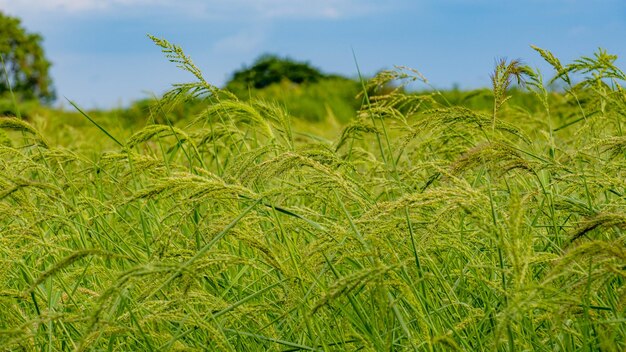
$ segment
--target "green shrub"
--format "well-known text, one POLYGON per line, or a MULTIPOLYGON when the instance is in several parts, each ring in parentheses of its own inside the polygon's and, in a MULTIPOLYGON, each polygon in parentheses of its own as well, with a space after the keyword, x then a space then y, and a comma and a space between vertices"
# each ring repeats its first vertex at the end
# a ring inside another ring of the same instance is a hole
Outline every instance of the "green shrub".
POLYGON ((275 84, 279 83, 285 79, 296 84, 311 83, 330 77, 313 67, 308 63, 295 61, 289 58, 282 58, 278 56, 270 54, 266 54, 259 57, 251 66, 243 68, 233 73, 232 77, 226 85, 226 88, 232 91, 246 90, 251 88, 260 89, 275 84))

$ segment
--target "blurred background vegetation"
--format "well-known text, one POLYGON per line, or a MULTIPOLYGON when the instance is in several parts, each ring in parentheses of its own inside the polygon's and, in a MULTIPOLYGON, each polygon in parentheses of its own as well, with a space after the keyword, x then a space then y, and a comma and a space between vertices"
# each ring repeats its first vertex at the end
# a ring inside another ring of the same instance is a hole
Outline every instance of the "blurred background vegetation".
MULTIPOLYGON (((16 100, 38 100, 44 102, 50 102, 56 98, 49 71, 51 64, 46 57, 42 45, 42 35, 29 33, 22 27, 20 19, 5 15, 0 11, 0 61, 2 65, 0 72, 0 97, 7 99, 12 93, 16 100)), ((0 111, 5 113, 5 109, 0 111)))
MULTIPOLYGON (((224 88, 243 101, 258 99, 277 103, 286 109, 300 128, 325 135, 330 130, 337 131, 339 127, 352 121, 365 103, 364 96, 375 99, 395 91, 407 93, 406 88, 391 81, 382 86, 361 81, 361 79, 323 72, 311 64, 272 54, 263 54, 252 63, 232 73, 224 88)), ((72 135, 76 129, 92 128, 91 124, 67 102, 57 99, 49 69, 52 64, 46 57, 42 45, 43 37, 39 34, 28 33, 19 19, 4 15, 0 11, 0 52, 3 62, 0 72, 0 116, 17 116, 35 123, 41 128, 54 130, 65 129, 72 135)), ((156 97, 136 101, 125 107, 89 111, 102 125, 127 136, 147 123, 185 123, 201 113, 207 106, 205 99, 191 98, 163 109, 156 97)), ((428 96, 440 104, 464 106, 471 109, 488 111, 492 109, 493 95, 490 89, 464 91, 457 88, 439 91, 427 85, 425 89, 409 88, 411 94, 428 96)), ((538 110, 542 108, 534 96, 521 88, 511 95, 515 105, 538 110)))

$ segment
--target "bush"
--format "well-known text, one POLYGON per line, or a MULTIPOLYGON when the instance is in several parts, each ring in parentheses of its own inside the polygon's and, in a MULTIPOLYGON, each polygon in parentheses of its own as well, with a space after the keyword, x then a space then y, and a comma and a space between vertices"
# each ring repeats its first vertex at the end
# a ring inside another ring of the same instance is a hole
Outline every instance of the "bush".
POLYGON ((226 86, 230 90, 235 91, 252 88, 261 89, 285 80, 298 84, 316 82, 322 79, 332 77, 323 73, 306 62, 300 62, 287 58, 282 58, 278 56, 270 54, 266 54, 261 56, 250 66, 234 72, 231 79, 226 86))

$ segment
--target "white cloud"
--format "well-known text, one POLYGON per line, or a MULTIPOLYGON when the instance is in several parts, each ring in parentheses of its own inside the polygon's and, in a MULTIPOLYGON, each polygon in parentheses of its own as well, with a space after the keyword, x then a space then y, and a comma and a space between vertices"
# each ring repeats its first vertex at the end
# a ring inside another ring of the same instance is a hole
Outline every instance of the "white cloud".
POLYGON ((267 20, 285 18, 308 19, 335 19, 362 15, 376 11, 380 7, 372 0, 227 0, 0 0, 0 8, 13 15, 24 16, 53 12, 64 14, 82 14, 102 11, 113 12, 130 8, 141 9, 141 8, 152 9, 159 8, 177 12, 181 12, 196 16, 225 19, 236 18, 251 18, 267 20))
POLYGON ((248 28, 232 35, 223 38, 214 43, 213 50, 221 55, 227 53, 248 54, 257 52, 267 38, 267 31, 263 28, 248 28))
POLYGON ((35 12, 43 12, 54 11, 74 13, 103 10, 122 6, 137 5, 146 5, 157 2, 163 2, 158 0, 0 0, 0 7, 11 13, 19 14, 26 12, 32 13, 35 12))
POLYGON ((257 15, 258 17, 271 19, 278 18, 304 18, 333 19, 357 15, 361 15, 366 12, 373 10, 373 6, 366 1, 350 0, 318 0, 314 1, 308 0, 236 0, 231 2, 236 5, 241 10, 247 11, 249 15, 257 15))

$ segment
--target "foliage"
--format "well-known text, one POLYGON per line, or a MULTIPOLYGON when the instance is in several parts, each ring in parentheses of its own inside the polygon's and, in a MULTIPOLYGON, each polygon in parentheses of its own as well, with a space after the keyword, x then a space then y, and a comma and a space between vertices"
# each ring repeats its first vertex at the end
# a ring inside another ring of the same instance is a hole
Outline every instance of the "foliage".
POLYGON ((0 73, 0 96, 5 95, 12 89, 14 93, 24 99, 36 99, 46 102, 53 100, 55 96, 52 86, 52 81, 49 75, 50 62, 46 59, 42 45, 42 37, 38 34, 29 33, 22 27, 19 19, 5 15, 0 11, 0 55, 2 59, 0 73))
POLYGON ((314 83, 326 78, 333 77, 323 73, 309 64, 310 63, 300 62, 287 58, 282 58, 278 56, 270 54, 261 55, 250 67, 245 67, 233 73, 232 77, 226 85, 227 89, 234 91, 244 90, 245 91, 251 88, 261 89, 285 80, 295 84, 314 83))
MULTIPOLYGON (((626 99, 618 71, 609 61, 591 58, 569 68, 588 72, 589 78, 577 84, 567 81, 565 93, 548 93, 538 72, 519 66, 507 73, 508 62, 496 71, 489 110, 451 104, 451 94, 436 92, 416 96, 397 89, 370 99, 333 139, 301 132, 283 107, 263 99, 243 100, 204 83, 181 85, 206 98, 204 109, 178 124, 149 124, 126 137, 98 116, 90 116, 96 127, 64 135, 71 147, 57 147, 51 132, 16 119, 0 119, 0 205, 0 345, 9 350, 132 350, 309 351, 576 350, 626 350, 626 139, 623 129, 626 99), (504 89, 518 71, 535 103, 531 107, 514 105, 521 91, 504 89), (92 144, 107 145, 106 151, 94 153, 92 144), (76 139, 90 142, 72 148, 76 139)), ((164 111, 186 99, 189 90, 176 88, 159 103, 164 111)), ((165 40, 156 43, 172 54, 169 59, 193 70, 192 62, 165 40)), ((406 75, 406 71, 388 71, 372 81, 372 85, 406 75)))

